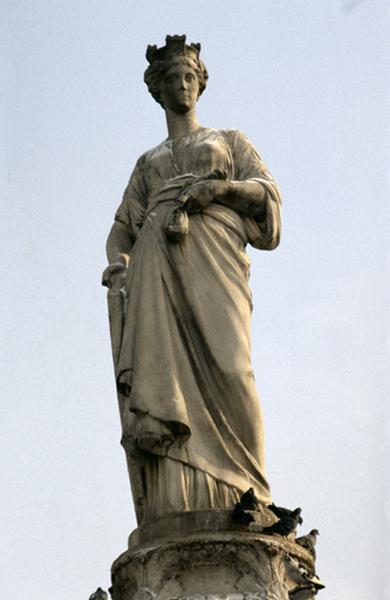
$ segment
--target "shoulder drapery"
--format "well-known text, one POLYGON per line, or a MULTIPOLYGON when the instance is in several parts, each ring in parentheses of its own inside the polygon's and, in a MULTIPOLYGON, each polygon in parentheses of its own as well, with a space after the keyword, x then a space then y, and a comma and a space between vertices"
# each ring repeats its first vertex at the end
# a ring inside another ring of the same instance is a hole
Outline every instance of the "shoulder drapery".
POLYGON ((270 502, 270 494, 264 467, 262 415, 255 387, 250 357, 250 337, 251 295, 248 283, 248 258, 244 248, 247 242, 260 249, 273 249, 279 241, 280 221, 280 199, 277 186, 250 141, 238 131, 202 130, 180 142, 180 162, 182 172, 178 172, 171 144, 166 142, 139 158, 115 218, 127 225, 134 244, 126 282, 128 297, 122 343, 116 370, 118 389, 123 395, 121 413, 123 436, 129 448, 144 435, 153 456, 159 455, 200 471, 236 490, 244 491, 251 485, 261 501, 270 502), (212 203, 201 213, 190 215, 189 233, 181 244, 170 243, 164 231, 169 202, 155 203, 156 194, 166 185, 189 174, 200 177, 208 174, 215 169, 224 170, 230 180, 253 181, 266 188, 266 209, 260 218, 248 217, 220 204, 212 203), (160 430, 165 442, 155 451, 150 444, 160 430))
POLYGON ((234 161, 234 178, 240 181, 250 180, 255 181, 264 186, 267 191, 265 213, 261 219, 245 216, 244 219, 248 241, 254 248, 265 250, 273 250, 278 246, 280 239, 281 222, 280 215, 280 209, 281 201, 279 189, 272 176, 265 165, 256 149, 251 142, 244 134, 236 130, 230 132, 231 140, 231 144, 234 161))
POLYGON ((147 206, 148 192, 144 171, 144 167, 147 154, 143 154, 138 160, 132 173, 123 195, 122 201, 115 214, 115 220, 121 222, 129 227, 129 233, 133 243, 138 235, 143 223, 147 206))
MULTIPOLYGON (((206 130, 204 136, 205 140, 212 135, 219 135, 226 145, 226 149, 229 155, 228 165, 232 165, 232 172, 228 173, 228 178, 242 181, 249 180, 256 181, 267 189, 265 212, 260 219, 252 217, 241 215, 246 232, 247 242, 257 249, 270 250, 276 248, 279 243, 281 226, 280 211, 281 201, 279 189, 273 178, 253 144, 244 134, 237 130, 206 130)), ((144 220, 150 198, 150 190, 164 183, 154 169, 146 169, 149 155, 156 153, 155 149, 143 154, 138 160, 123 195, 122 201, 115 215, 115 219, 127 225, 133 242, 137 238, 144 220)), ((172 178, 178 175, 172 162, 172 170, 170 174, 172 178)), ((196 174, 200 176, 207 174, 207 170, 196 174)), ((226 167, 226 161, 222 161, 222 168, 226 167)), ((163 142, 158 148, 165 146, 163 142)))

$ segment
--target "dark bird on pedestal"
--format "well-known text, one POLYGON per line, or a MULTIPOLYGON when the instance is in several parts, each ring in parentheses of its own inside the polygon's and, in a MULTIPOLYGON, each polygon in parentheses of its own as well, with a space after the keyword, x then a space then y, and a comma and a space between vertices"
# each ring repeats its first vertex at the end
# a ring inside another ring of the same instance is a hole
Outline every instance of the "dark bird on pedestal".
POLYGON ((108 594, 103 589, 99 587, 90 597, 89 600, 108 600, 108 594))
POLYGON ((256 498, 253 487, 250 487, 247 492, 243 493, 240 498, 240 502, 239 503, 244 510, 249 510, 256 511, 259 505, 259 500, 256 498))
POLYGON ((317 529, 312 529, 307 535, 296 538, 295 542, 310 552, 316 561, 316 554, 315 547, 317 539, 319 532, 317 529))
POLYGON ((267 534, 271 534, 275 533, 284 536, 286 536, 296 530, 298 524, 302 524, 303 520, 301 516, 302 509, 298 507, 294 510, 278 507, 272 504, 267 507, 279 518, 279 521, 271 526, 263 529, 263 533, 267 534))
POLYGON ((298 561, 291 557, 288 554, 285 558, 284 563, 288 574, 291 579, 300 586, 311 586, 318 590, 322 589, 326 586, 319 578, 317 575, 311 575, 305 568, 300 565, 298 561))
MULTIPOLYGON (((273 503, 267 506, 267 508, 273 512, 277 517, 281 518, 286 516, 290 516, 298 512, 299 512, 299 515, 302 511, 303 510, 301 508, 297 508, 293 510, 286 508, 277 506, 273 503)), ((301 516, 298 524, 302 524, 303 520, 301 516)))
POLYGON ((255 521, 253 515, 248 512, 245 511, 242 506, 240 502, 236 503, 233 511, 232 518, 233 522, 243 526, 248 526, 250 523, 255 521))

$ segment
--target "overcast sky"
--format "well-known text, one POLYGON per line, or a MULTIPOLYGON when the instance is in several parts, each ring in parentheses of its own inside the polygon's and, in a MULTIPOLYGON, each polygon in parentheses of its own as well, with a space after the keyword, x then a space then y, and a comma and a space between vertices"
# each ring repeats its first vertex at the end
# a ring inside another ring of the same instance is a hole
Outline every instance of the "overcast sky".
POLYGON ((254 142, 281 188, 284 201, 283 236, 280 248, 271 253, 250 250, 255 308, 253 318, 253 362, 266 422, 267 471, 276 504, 303 507, 304 531, 319 528, 318 573, 329 587, 318 596, 324 600, 381 600, 390 598, 390 588, 385 586, 386 479, 390 473, 385 438, 390 429, 385 402, 389 394, 388 367, 389 330, 386 315, 388 306, 389 156, 389 0, 190 0, 156 1, 22 0, 2 3, 0 32, 1 142, 0 158, 2 217, 2 417, 0 454, 4 473, 1 497, 2 596, 16 600, 86 600, 97 586, 108 587, 111 562, 124 550, 135 521, 120 436, 109 341, 105 290, 100 286, 105 240, 125 184, 139 155, 166 138, 164 113, 149 95, 143 81, 146 44, 164 44, 165 34, 186 33, 190 42, 202 42, 202 57, 210 73, 209 86, 199 103, 199 119, 204 126, 239 128, 254 142))

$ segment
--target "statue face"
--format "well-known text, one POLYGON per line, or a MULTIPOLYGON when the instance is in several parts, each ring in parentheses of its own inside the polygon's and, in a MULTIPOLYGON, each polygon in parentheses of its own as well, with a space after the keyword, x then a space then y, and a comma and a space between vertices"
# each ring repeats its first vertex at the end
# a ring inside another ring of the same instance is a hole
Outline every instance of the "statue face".
POLYGON ((167 71, 160 87, 160 96, 164 104, 164 108, 169 109, 178 114, 184 114, 195 107, 199 94, 199 82, 197 74, 188 64, 173 64, 167 71))

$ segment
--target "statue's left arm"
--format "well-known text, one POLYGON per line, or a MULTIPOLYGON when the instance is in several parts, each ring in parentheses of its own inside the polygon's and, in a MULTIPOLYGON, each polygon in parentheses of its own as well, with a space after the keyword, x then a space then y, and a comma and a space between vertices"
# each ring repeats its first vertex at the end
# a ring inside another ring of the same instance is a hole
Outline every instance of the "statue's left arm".
POLYGON ((281 201, 278 187, 253 145, 240 131, 228 131, 234 166, 234 178, 225 180, 215 179, 193 185, 187 193, 190 197, 187 208, 189 212, 197 212, 213 201, 233 209, 243 217, 248 235, 248 240, 255 248, 271 250, 278 246, 280 238, 280 207, 281 201))

